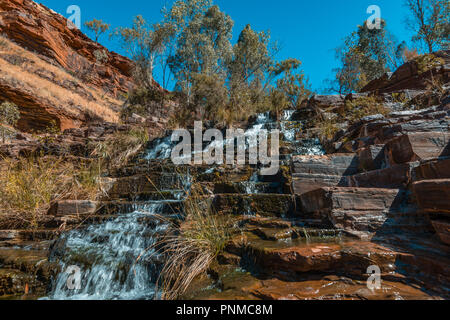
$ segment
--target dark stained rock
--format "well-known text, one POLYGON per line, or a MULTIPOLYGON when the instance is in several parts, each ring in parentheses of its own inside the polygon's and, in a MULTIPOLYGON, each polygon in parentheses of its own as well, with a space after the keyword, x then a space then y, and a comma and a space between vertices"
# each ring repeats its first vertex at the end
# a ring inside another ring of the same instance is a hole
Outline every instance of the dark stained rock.
POLYGON ((284 217, 292 215, 295 210, 295 201, 291 195, 267 194, 256 194, 252 195, 234 194, 222 194, 220 195, 215 195, 213 201, 213 207, 218 214, 249 215, 254 215, 268 217, 284 217))
POLYGON ((411 133, 397 137, 387 143, 385 150, 386 157, 388 161, 389 165, 401 164, 411 162, 425 160, 450 155, 450 150, 446 149, 447 143, 446 132, 419 132, 415 133, 411 133))
POLYGON ((331 186, 337 186, 344 181, 343 177, 358 173, 359 167, 358 157, 354 154, 331 154, 333 155, 321 156, 294 156, 292 162, 293 189, 295 194, 302 194, 322 187, 331 186))
POLYGON ((49 210, 50 215, 60 216, 77 215, 90 215, 95 214, 99 207, 99 203, 95 201, 83 200, 65 200, 63 201, 59 201, 52 205, 52 206, 49 210))
POLYGON ((322 110, 328 109, 330 108, 334 109, 345 106, 344 105, 344 99, 346 98, 339 95, 314 95, 309 101, 309 105, 316 107, 322 110))
POLYGON ((450 179, 450 158, 441 158, 422 162, 418 167, 414 169, 415 181, 425 180, 446 179, 450 179))
POLYGON ((449 221, 445 221, 433 220, 432 223, 433 226, 441 241, 446 244, 450 246, 450 223, 449 221))
POLYGON ((384 144, 375 144, 358 150, 357 153, 359 159, 360 171, 365 172, 363 171, 368 171, 381 169, 385 167, 385 156, 384 152, 385 146, 384 144))
POLYGON ((450 179, 442 179, 438 180, 426 180, 413 183, 413 190, 419 206, 421 209, 428 213, 434 213, 438 215, 445 215, 450 216, 450 179))
POLYGON ((406 163, 408 164, 395 165, 391 167, 383 169, 371 171, 366 172, 351 176, 345 177, 345 182, 341 183, 341 186, 349 187, 368 188, 378 188, 399 189, 403 189, 407 188, 411 180, 411 171, 414 167, 414 164, 406 163))
MULTIPOLYGON (((420 60, 409 61, 400 67, 392 74, 387 74, 379 79, 374 80, 361 90, 363 92, 376 92, 377 94, 394 92, 406 89, 416 89, 421 90, 426 89, 428 84, 431 79, 437 80, 438 79, 444 83, 450 81, 450 70, 449 66, 450 60, 450 51, 441 51, 428 55, 429 58, 433 56, 436 61, 440 61, 439 65, 434 65, 422 70, 423 66, 420 65, 420 60)), ((420 59, 426 58, 427 56, 422 56, 420 59)))
POLYGON ((323 188, 304 194, 299 197, 301 205, 298 215, 307 217, 312 216, 323 221, 325 223, 332 224, 335 228, 343 230, 351 234, 365 237, 377 231, 381 228, 388 218, 389 213, 400 209, 401 203, 403 200, 403 193, 399 190, 393 189, 353 188, 335 187, 337 188, 323 188))

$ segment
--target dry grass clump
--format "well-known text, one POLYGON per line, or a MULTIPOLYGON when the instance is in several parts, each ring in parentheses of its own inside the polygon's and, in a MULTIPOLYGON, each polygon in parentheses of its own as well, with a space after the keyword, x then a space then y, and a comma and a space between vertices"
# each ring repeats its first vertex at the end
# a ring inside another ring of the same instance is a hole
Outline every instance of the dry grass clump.
POLYGON ((345 115, 346 119, 348 119, 352 122, 356 122, 367 116, 374 115, 378 114, 385 115, 389 114, 389 109, 384 106, 383 103, 378 100, 377 97, 371 96, 366 97, 361 97, 356 99, 352 101, 347 101, 345 108, 345 115))
POLYGON ((319 123, 318 128, 318 134, 321 141, 325 141, 333 139, 336 134, 339 130, 339 128, 337 125, 336 121, 333 119, 327 119, 324 121, 319 123))
POLYGON ((40 222, 45 216, 52 203, 59 200, 68 199, 92 199, 97 197, 99 190, 97 181, 99 176, 96 166, 86 163, 81 163, 76 166, 59 158, 49 157, 31 157, 18 160, 4 160, 0 169, 1 173, 0 180, 0 213, 9 224, 19 226, 23 228, 37 228, 40 222))
POLYGON ((109 169, 110 168, 117 167, 124 164, 141 149, 143 145, 147 143, 150 139, 148 132, 143 128, 133 128, 128 131, 117 133, 115 137, 113 138, 97 144, 92 155, 102 159, 109 169))
POLYGON ((162 254, 164 258, 164 264, 158 280, 162 293, 161 299, 165 300, 174 300, 183 295, 193 281, 200 275, 206 272, 212 263, 219 254, 223 252, 226 244, 230 239, 233 228, 229 220, 225 217, 218 215, 211 204, 210 199, 199 189, 194 186, 185 202, 184 219, 181 225, 177 223, 171 222, 165 236, 152 247, 156 252, 155 254, 162 254))

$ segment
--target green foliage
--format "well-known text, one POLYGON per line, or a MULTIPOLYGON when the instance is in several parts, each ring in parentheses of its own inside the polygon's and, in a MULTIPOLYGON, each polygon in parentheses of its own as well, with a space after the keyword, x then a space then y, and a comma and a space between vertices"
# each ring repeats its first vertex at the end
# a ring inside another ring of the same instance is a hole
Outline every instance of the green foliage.
POLYGON ((335 74, 334 79, 326 81, 328 91, 332 92, 336 92, 343 95, 353 92, 357 92, 365 86, 369 82, 380 77, 385 73, 389 71, 393 71, 403 62, 402 57, 405 46, 404 42, 399 44, 393 36, 387 31, 385 21, 381 21, 381 28, 369 29, 365 23, 345 39, 343 45, 336 49, 336 57, 340 63, 340 67, 333 70, 335 74))
POLYGON ((96 64, 101 65, 105 64, 108 60, 108 54, 106 50, 95 50, 93 54, 96 59, 96 64))
POLYGON ((129 104, 123 113, 127 116, 131 113, 140 113, 155 107, 162 107, 158 95, 154 95, 152 91, 153 68, 158 56, 161 62, 160 66, 164 74, 167 67, 174 76, 175 90, 180 102, 184 104, 184 109, 178 113, 179 119, 173 119, 173 123, 184 123, 201 118, 213 119, 218 122, 228 124, 246 119, 254 113, 272 110, 278 112, 289 107, 295 108, 309 93, 307 80, 300 68, 301 62, 295 59, 278 62, 274 58, 279 49, 276 43, 271 42, 270 33, 254 31, 249 24, 242 30, 235 45, 231 44, 234 21, 209 0, 176 0, 170 9, 163 9, 164 21, 149 27, 140 15, 135 20, 132 28, 119 28, 115 34, 119 36, 135 62, 141 88, 130 93, 129 104), (157 30, 161 30, 161 36, 156 36, 157 30))
POLYGON ((415 33, 412 39, 415 43, 425 46, 429 53, 442 48, 448 48, 450 29, 450 3, 446 0, 405 0, 405 5, 410 11, 410 15, 407 20, 409 28, 415 33))
MULTIPOLYGON (((192 96, 192 88, 194 81, 199 82, 193 78, 198 74, 225 78, 225 63, 230 60, 232 47, 230 42, 232 37, 233 22, 229 16, 225 14, 216 6, 212 6, 203 12, 201 10, 191 17, 189 23, 184 26, 177 26, 181 31, 177 40, 177 50, 175 54, 169 58, 169 65, 177 81, 176 85, 179 90, 186 94, 189 100, 192 96)), ((186 19, 182 19, 183 23, 186 19)))
POLYGON ((93 20, 85 22, 85 27, 95 35, 95 42, 98 42, 99 37, 107 31, 109 30, 110 26, 110 24, 108 24, 101 20, 95 19, 93 19, 93 20))
POLYGON ((2 142, 5 143, 5 137, 6 135, 10 130, 4 126, 15 126, 17 122, 20 118, 20 113, 18 108, 14 103, 8 102, 3 102, 0 106, 0 129, 2 137, 2 142))
POLYGON ((163 104, 168 99, 167 94, 155 86, 149 87, 139 87, 131 90, 128 94, 127 99, 125 104, 121 110, 120 116, 123 121, 135 114, 139 115, 143 117, 148 117, 153 114, 156 106, 163 104))
POLYGON ((327 120, 317 123, 318 132, 319 130, 318 135, 321 141, 328 141, 333 139, 338 131, 339 131, 339 127, 337 125, 336 120, 332 119, 325 119, 327 120))
MULTIPOLYGON (((139 85, 148 88, 153 87, 155 63, 160 62, 164 74, 167 67, 167 63, 165 55, 170 46, 168 42, 173 38, 175 30, 171 24, 157 24, 149 25, 143 17, 139 15, 134 18, 132 27, 126 28, 121 27, 115 30, 113 36, 117 37, 121 40, 122 46, 132 58, 135 63, 134 77, 139 85)), ((165 87, 166 82, 165 73, 162 82, 165 87)))
MULTIPOLYGON (((290 59, 277 63, 275 67, 276 74, 285 74, 282 78, 278 79, 276 83, 276 91, 280 92, 289 103, 289 105, 285 105, 284 110, 288 107, 295 109, 298 108, 303 100, 310 97, 311 93, 309 89, 308 79, 306 79, 304 73, 299 69, 301 65, 301 61, 294 59, 290 59)), ((277 105, 275 102, 273 105, 277 105)))

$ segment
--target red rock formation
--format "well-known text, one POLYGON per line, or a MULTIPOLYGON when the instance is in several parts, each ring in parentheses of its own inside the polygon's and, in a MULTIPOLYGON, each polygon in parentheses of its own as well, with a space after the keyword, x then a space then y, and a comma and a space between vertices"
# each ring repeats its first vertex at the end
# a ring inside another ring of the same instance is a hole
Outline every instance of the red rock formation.
POLYGON ((132 62, 126 58, 108 50, 99 44, 91 40, 79 30, 69 28, 67 19, 42 5, 29 0, 1 0, 0 5, 0 34, 4 34, 16 43, 23 47, 46 57, 57 64, 68 70, 76 72, 83 66, 95 64, 96 60, 94 52, 98 50, 107 52, 108 59, 105 64, 97 66, 89 72, 88 82, 100 88, 109 88, 115 92, 119 91, 126 92, 132 83, 131 76, 132 62))
POLYGON ((445 83, 450 80, 450 50, 442 51, 432 54, 436 57, 443 60, 443 64, 439 66, 436 66, 422 70, 420 64, 416 61, 409 61, 396 70, 396 72, 392 74, 386 74, 381 78, 373 80, 367 86, 362 89, 362 92, 367 92, 388 93, 394 92, 407 89, 426 89, 432 79, 436 80, 440 80, 445 83))

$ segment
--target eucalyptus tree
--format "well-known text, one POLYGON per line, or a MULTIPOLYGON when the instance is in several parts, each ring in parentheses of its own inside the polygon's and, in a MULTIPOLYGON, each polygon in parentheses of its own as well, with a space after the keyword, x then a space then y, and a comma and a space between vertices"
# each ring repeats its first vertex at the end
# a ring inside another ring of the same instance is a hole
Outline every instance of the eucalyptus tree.
POLYGON ((409 27, 415 34, 412 39, 415 43, 424 44, 429 53, 444 47, 448 45, 450 29, 450 3, 446 0, 405 0, 405 5, 410 11, 410 16, 407 17, 407 23, 409 27))
POLYGON ((405 42, 399 43, 393 35, 386 29, 386 22, 382 19, 380 28, 370 28, 365 24, 358 26, 357 30, 353 32, 344 39, 343 45, 336 49, 336 57, 340 65, 339 67, 333 70, 335 74, 335 79, 328 81, 329 91, 335 91, 341 94, 346 94, 352 92, 359 91, 369 82, 380 77, 387 72, 392 71, 399 67, 402 62, 403 52, 406 46, 405 42))
MULTIPOLYGON (((134 18, 132 27, 123 27, 116 29, 112 36, 117 36, 121 40, 122 46, 132 58, 135 64, 134 76, 136 80, 140 85, 149 88, 154 86, 154 74, 155 64, 159 61, 162 65, 162 69, 165 70, 164 62, 165 64, 164 54, 167 50, 170 39, 174 37, 175 31, 171 24, 159 23, 149 25, 143 17, 139 15, 134 18)), ((163 74, 163 84, 166 84, 165 74, 163 74)))
POLYGON ((232 37, 233 20, 227 15, 220 10, 218 6, 211 6, 206 11, 200 10, 196 11, 192 10, 186 10, 189 14, 196 12, 194 16, 183 19, 177 18, 182 23, 176 27, 179 33, 176 45, 177 49, 175 54, 169 58, 169 65, 177 81, 176 85, 179 90, 186 93, 189 102, 192 94, 192 86, 196 75, 200 74, 224 80, 226 77, 226 62, 231 59, 232 53, 231 41, 232 37))

